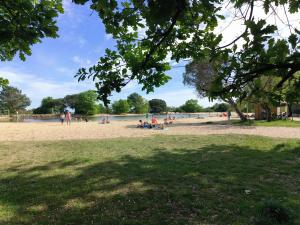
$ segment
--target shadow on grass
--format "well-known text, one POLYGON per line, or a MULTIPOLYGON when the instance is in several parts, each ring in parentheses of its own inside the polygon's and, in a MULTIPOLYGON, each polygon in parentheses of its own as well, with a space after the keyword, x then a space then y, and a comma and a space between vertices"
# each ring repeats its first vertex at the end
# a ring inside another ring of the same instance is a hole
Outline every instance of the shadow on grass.
POLYGON ((300 211, 299 174, 299 166, 300 148, 289 149, 284 143, 276 146, 270 151, 263 151, 235 145, 209 145, 196 149, 173 149, 169 151, 163 148, 154 149, 155 154, 147 158, 134 157, 127 155, 118 160, 89 165, 83 161, 56 161, 43 165, 26 169, 22 167, 7 168, 8 175, 0 181, 0 206, 10 209, 11 213, 10 220, 0 221, 1 225, 32 224, 75 224, 156 224, 251 224, 251 219, 258 203, 264 199, 274 198, 284 202, 296 211, 300 211), (250 190, 250 194, 246 194, 244 190, 250 190))

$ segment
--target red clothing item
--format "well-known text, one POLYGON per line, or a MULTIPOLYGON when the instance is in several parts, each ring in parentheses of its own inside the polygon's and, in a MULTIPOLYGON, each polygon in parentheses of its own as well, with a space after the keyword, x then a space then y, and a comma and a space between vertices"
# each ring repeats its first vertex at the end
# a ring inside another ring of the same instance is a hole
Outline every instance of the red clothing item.
POLYGON ((151 123, 154 124, 158 124, 158 122, 156 118, 154 116, 151 120, 151 123))

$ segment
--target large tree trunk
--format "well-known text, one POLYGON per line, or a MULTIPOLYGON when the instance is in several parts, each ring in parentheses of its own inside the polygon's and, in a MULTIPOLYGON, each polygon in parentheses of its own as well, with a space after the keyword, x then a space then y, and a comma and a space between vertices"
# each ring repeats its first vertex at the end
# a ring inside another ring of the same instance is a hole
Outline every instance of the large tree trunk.
POLYGON ((292 117, 293 112, 292 111, 292 103, 289 103, 287 104, 288 108, 288 112, 287 113, 288 117, 292 117))
POLYGON ((241 112, 236 103, 233 99, 229 99, 228 102, 238 115, 241 121, 247 121, 247 117, 241 112))
POLYGON ((269 123, 272 119, 272 116, 270 107, 268 105, 264 104, 262 104, 262 108, 265 110, 266 114, 266 119, 269 123))

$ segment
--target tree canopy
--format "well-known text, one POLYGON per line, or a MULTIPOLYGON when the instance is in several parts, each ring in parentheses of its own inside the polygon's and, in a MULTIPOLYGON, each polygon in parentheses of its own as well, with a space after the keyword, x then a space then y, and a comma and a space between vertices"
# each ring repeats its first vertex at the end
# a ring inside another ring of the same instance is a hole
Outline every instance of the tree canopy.
POLYGON ((8 80, 1 77, 0 78, 0 89, 3 87, 8 85, 9 83, 9 81, 8 80))
POLYGON ((166 112, 167 108, 167 105, 165 101, 161 99, 153 99, 149 101, 150 111, 152 113, 159 113, 166 112))
POLYGON ((230 105, 225 103, 217 103, 213 105, 212 108, 214 112, 226 112, 230 110, 230 105))
POLYGON ((75 111, 76 114, 89 115, 93 115, 99 113, 100 109, 100 107, 97 102, 97 94, 95 91, 91 90, 83 92, 82 91, 79 95, 78 93, 78 98, 74 105, 75 111))
POLYGON ((41 106, 33 110, 33 113, 38 114, 48 114, 59 113, 63 111, 64 111, 64 99, 55 99, 51 97, 47 97, 42 99, 41 106))
POLYGON ((204 109, 198 104, 198 100, 193 99, 189 99, 191 100, 188 100, 180 107, 184 113, 185 112, 190 113, 200 112, 204 109))
POLYGON ((113 113, 118 114, 128 113, 130 108, 130 107, 127 100, 125 99, 121 99, 117 101, 115 101, 112 105, 112 107, 113 113))
POLYGON ((149 104, 147 100, 145 99, 140 95, 136 93, 131 93, 127 98, 128 104, 129 102, 130 110, 131 112, 139 114, 143 113, 147 113, 149 110, 149 104))
POLYGON ((24 111, 31 103, 30 99, 24 94, 22 94, 22 91, 14 87, 9 86, 5 86, 0 92, 0 108, 3 110, 9 110, 10 113, 15 113, 18 111, 24 111))
POLYGON ((151 92, 154 88, 165 84, 170 78, 165 72, 171 68, 170 61, 192 60, 191 61, 206 59, 211 63, 215 72, 215 76, 212 82, 212 89, 208 92, 210 99, 215 99, 221 96, 227 99, 235 98, 245 92, 245 85, 261 76, 275 76, 279 78, 276 88, 281 88, 285 83, 294 79, 294 73, 300 70, 300 52, 299 31, 289 19, 289 15, 298 13, 300 4, 298 0, 281 1, 275 0, 262 1, 256 0, 209 0, 205 1, 189 0, 167 0, 163 1, 145 0, 96 0, 91 2, 87 0, 73 0, 80 5, 89 2, 91 8, 99 13, 99 17, 105 26, 107 33, 111 34, 116 41, 116 48, 106 50, 105 55, 100 58, 98 63, 90 68, 83 68, 79 70, 77 76, 80 81, 91 77, 95 82, 98 93, 105 104, 109 103, 108 97, 115 91, 120 92, 130 81, 135 80, 142 85, 142 89, 151 92), (237 22, 243 29, 238 35, 229 40, 225 39, 224 21, 228 19, 228 15, 233 15, 230 23, 237 22), (287 34, 279 34, 282 29, 275 21, 279 20, 288 29, 287 34), (284 19, 280 12, 284 12, 284 19), (270 17, 275 18, 271 22, 270 17))
POLYGON ((51 97, 47 97, 43 99, 42 98, 41 106, 33 110, 33 113, 38 114, 43 114, 60 113, 64 111, 67 107, 74 109, 76 114, 89 115, 93 115, 105 111, 104 106, 100 105, 97 99, 97 94, 96 92, 92 90, 87 90, 89 91, 82 92, 78 94, 76 94, 68 95, 63 98, 61 98, 55 99, 51 97))
POLYGON ((231 105, 231 106, 237 113, 241 120, 247 120, 246 116, 242 112, 238 106, 238 103, 244 98, 245 93, 248 94, 249 87, 247 92, 240 92, 237 94, 229 93, 221 91, 224 87, 228 86, 229 80, 223 81, 220 87, 216 85, 215 86, 215 82, 218 78, 217 71, 217 67, 218 63, 211 62, 207 59, 193 61, 187 64, 185 68, 185 72, 183 75, 185 85, 193 86, 197 91, 199 96, 209 97, 211 99, 215 99, 212 96, 225 102, 231 105), (215 94, 216 91, 219 94, 215 94))
MULTIPOLYGON (((40 43, 43 38, 47 37, 54 38, 58 37, 58 28, 56 24, 56 17, 61 13, 63 13, 62 0, 2 0, 0 3, 0 61, 12 60, 17 53, 20 59, 24 61, 26 56, 27 55, 31 55, 31 47, 33 44, 40 43)), ((8 85, 8 80, 0 77, 0 88, 3 86, 8 85)))
POLYGON ((58 28, 55 20, 59 13, 63 13, 62 0, 9 0, 7 1, 1 1, 0 6, 0 57, 0 61, 12 60, 15 55, 18 54, 21 60, 25 60, 25 55, 31 55, 31 45, 41 42, 41 39, 47 37, 54 38, 58 37, 58 28))

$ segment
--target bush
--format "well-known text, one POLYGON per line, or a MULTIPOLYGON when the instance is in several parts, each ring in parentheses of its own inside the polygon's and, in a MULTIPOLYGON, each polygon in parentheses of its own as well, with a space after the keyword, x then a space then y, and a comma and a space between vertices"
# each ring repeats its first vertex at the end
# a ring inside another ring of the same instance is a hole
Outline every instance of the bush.
POLYGON ((291 213, 290 209, 289 209, 282 205, 278 202, 273 200, 269 200, 264 202, 258 207, 257 214, 255 218, 255 224, 258 225, 293 225, 292 213, 291 213))
POLYGON ((181 110, 188 113, 192 113, 199 112, 203 111, 203 108, 199 105, 197 100, 191 99, 184 102, 186 103, 179 108, 183 109, 181 110))
POLYGON ((150 111, 152 113, 159 113, 166 112, 167 110, 167 106, 165 101, 161 99, 153 99, 149 101, 150 111))
POLYGON ((129 104, 128 104, 127 100, 123 100, 121 99, 117 101, 115 101, 112 105, 113 113, 118 114, 128 113, 130 108, 129 104))

